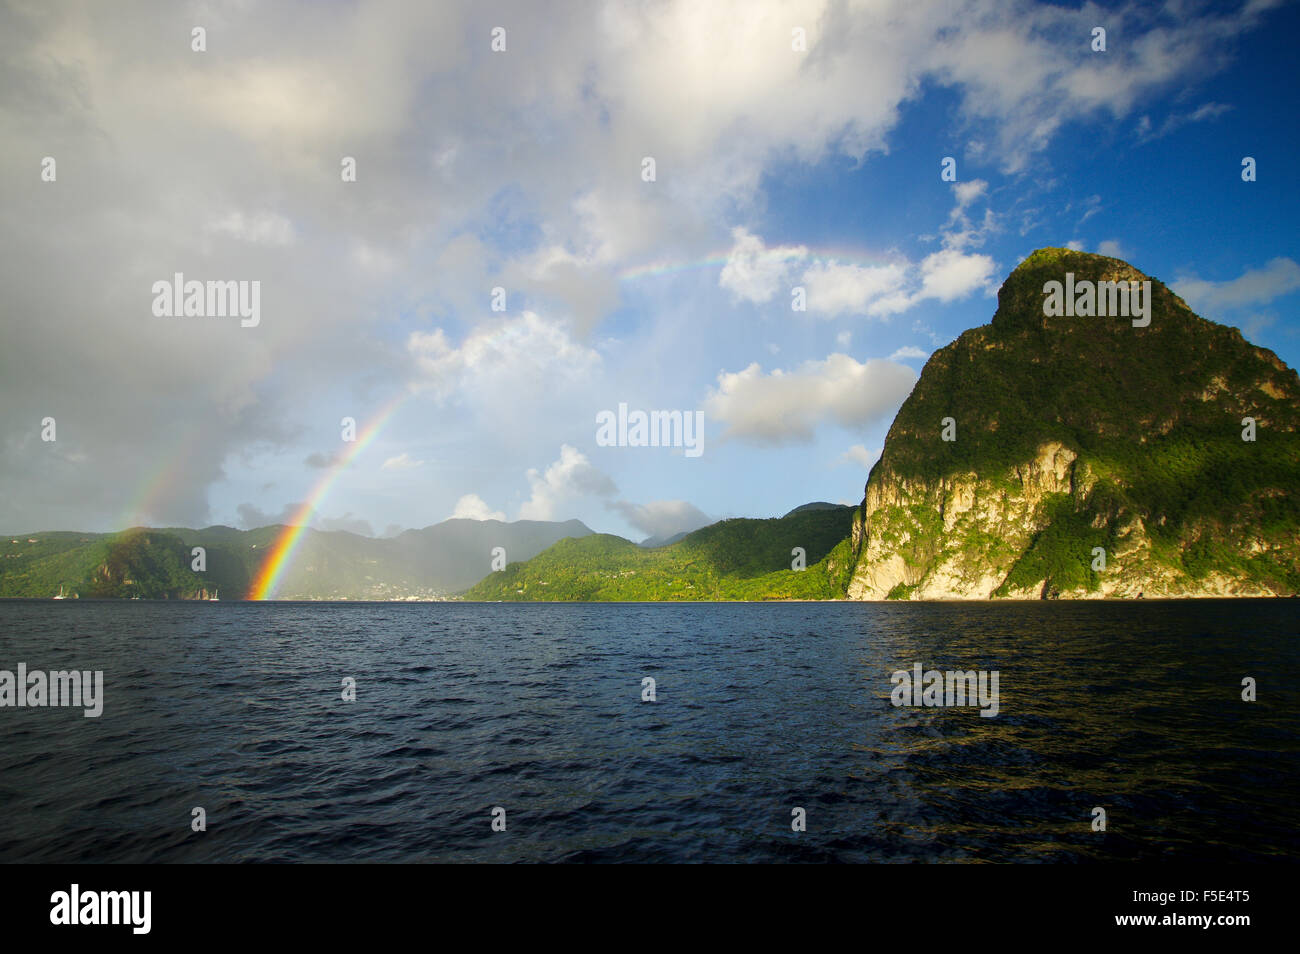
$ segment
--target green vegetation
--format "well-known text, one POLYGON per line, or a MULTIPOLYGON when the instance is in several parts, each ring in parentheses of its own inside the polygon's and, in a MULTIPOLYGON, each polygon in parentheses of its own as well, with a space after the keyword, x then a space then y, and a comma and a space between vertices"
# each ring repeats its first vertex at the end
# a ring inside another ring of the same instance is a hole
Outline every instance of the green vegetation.
POLYGON ((842 599, 853 560, 848 538, 852 507, 830 506, 794 511, 784 517, 764 520, 739 518, 722 521, 694 532, 675 543, 654 549, 642 548, 622 538, 603 534, 564 540, 527 562, 509 564, 505 570, 490 574, 465 594, 465 599, 571 601, 842 599), (800 571, 791 570, 793 548, 804 548, 807 569, 800 571))
MULTIPOLYGON (((1249 344, 1236 329, 1200 319, 1164 285, 1118 260, 1060 248, 1033 252, 1003 284, 992 323, 966 332, 932 356, 893 424, 870 482, 882 488, 908 486, 907 507, 886 507, 870 515, 871 557, 900 553, 918 581, 956 553, 1008 571, 993 596, 1039 588, 1046 594, 1095 592, 1101 582, 1090 567, 1092 546, 1103 546, 1113 559, 1122 529, 1136 528, 1133 546, 1176 589, 1212 575, 1264 584, 1275 593, 1295 592, 1300 536, 1300 380, 1274 353, 1249 344), (1068 271, 1078 280, 1151 280, 1151 323, 1138 329, 1125 317, 1048 317, 1043 314, 1044 283, 1063 280, 1068 271), (990 538, 990 527, 970 520, 945 529, 925 524, 918 509, 936 515, 954 485, 976 489, 985 501, 1002 492, 1000 534, 1018 540, 1011 549, 990 538), (1042 448, 1055 441, 1072 455, 1069 491, 1040 501, 1028 528, 1012 520, 1042 448), (940 440, 941 420, 955 418, 957 441, 940 440), (1240 439, 1245 416, 1257 421, 1255 442, 1240 439)), ((913 588, 894 586, 887 595, 905 599, 913 588)))
MULTIPOLYGON (((87 598, 204 599, 216 593, 225 600, 244 598, 284 527, 270 526, 247 531, 216 525, 206 528, 133 529, 119 534, 55 533, 15 534, 0 540, 0 598, 54 596, 62 585, 66 595, 87 598), (204 547, 206 564, 203 572, 191 572, 191 547, 204 547)), ((305 531, 276 593, 285 599, 435 599, 468 587, 489 570, 491 549, 498 546, 524 559, 565 537, 591 534, 581 522, 451 520, 420 530, 410 530, 392 539, 376 539, 345 532, 305 531)))
POLYGON ((175 535, 161 531, 136 528, 116 534, 94 535, 71 533, 55 533, 6 538, 0 542, 0 597, 52 597, 62 589, 66 597, 104 598, 183 599, 202 598, 216 586, 210 578, 192 572, 189 548, 175 535))
POLYGON ((893 586, 886 595, 886 599, 892 601, 909 599, 912 592, 916 589, 916 585, 910 585, 900 582, 893 586))
POLYGON ((1092 592, 1099 587, 1099 576, 1091 567, 1094 547, 1101 546, 1114 553, 1113 533, 1106 529, 1096 529, 1091 526, 1091 512, 1076 509, 1074 500, 1067 494, 1050 494, 1043 503, 1040 523, 1045 528, 1035 535, 1030 545, 1014 563, 1002 586, 993 595, 1001 596, 1012 590, 1042 585, 1046 593, 1083 589, 1092 592))

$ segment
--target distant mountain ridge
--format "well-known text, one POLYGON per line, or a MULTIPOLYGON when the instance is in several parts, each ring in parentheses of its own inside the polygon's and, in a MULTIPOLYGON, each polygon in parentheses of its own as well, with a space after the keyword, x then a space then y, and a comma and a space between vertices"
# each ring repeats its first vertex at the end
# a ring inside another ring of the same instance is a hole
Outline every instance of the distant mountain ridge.
POLYGON ((494 601, 545 600, 591 600, 596 601, 826 599, 843 594, 851 559, 848 536, 854 508, 832 505, 826 507, 798 508, 783 517, 767 519, 732 518, 698 529, 669 544, 649 549, 617 536, 603 534, 563 540, 530 560, 490 574, 464 594, 466 599, 494 601))
MULTIPOLYGON (((44 532, 0 537, 0 598, 53 596, 60 588, 84 598, 205 599, 217 594, 223 600, 244 598, 284 527, 270 526, 245 531, 219 525, 206 528, 135 528, 117 533, 44 532), (206 568, 193 571, 191 553, 194 546, 204 547, 206 568)), ((504 549, 503 560, 526 560, 565 537, 587 536, 593 532, 580 521, 481 521, 454 519, 382 540, 345 532, 306 529, 276 591, 277 599, 405 600, 446 598, 466 588, 491 571, 494 548, 504 549)))

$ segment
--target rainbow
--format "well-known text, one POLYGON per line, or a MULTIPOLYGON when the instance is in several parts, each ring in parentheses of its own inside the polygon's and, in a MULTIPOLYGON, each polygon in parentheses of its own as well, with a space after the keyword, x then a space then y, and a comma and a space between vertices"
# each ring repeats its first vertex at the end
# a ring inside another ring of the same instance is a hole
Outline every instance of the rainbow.
POLYGON ((618 275, 619 281, 633 281, 645 278, 659 277, 681 273, 693 270, 725 266, 730 254, 725 252, 712 254, 699 259, 679 261, 661 261, 646 263, 623 270, 618 275))
POLYGON ((116 525, 125 528, 135 526, 147 526, 157 519, 159 506, 175 495, 179 481, 184 471, 184 466, 198 442, 200 432, 193 428, 158 469, 146 480, 142 482, 136 495, 128 503, 116 525))
MULTIPOLYGON (((332 465, 283 528, 272 545, 269 556, 262 562, 247 596, 248 600, 266 600, 271 598, 280 582, 312 517, 322 504, 337 479, 347 467, 371 442, 400 405, 412 395, 408 392, 398 396, 376 414, 341 458, 332 465)), ((703 269, 725 267, 732 252, 725 250, 694 259, 670 261, 662 260, 633 266, 618 273, 619 280, 625 282, 672 275, 703 269)), ((798 257, 804 261, 831 260, 844 264, 879 264, 870 260, 864 261, 860 251, 805 248, 805 254, 798 257)), ((146 499, 157 492, 157 484, 164 485, 168 482, 164 474, 145 494, 146 499)))
POLYGON ((289 564, 313 514, 318 510, 338 478, 352 461, 372 442, 384 425, 410 395, 403 393, 383 407, 369 422, 340 458, 333 463, 290 519, 290 523, 284 526, 272 546, 269 555, 262 563, 247 596, 249 600, 270 600, 289 564))

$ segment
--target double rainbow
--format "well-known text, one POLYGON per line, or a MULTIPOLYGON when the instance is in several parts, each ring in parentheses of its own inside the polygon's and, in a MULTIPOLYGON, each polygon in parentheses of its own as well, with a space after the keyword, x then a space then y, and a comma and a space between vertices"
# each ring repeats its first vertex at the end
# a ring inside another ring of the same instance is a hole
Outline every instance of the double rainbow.
MULTIPOLYGON (((269 555, 261 565, 247 596, 251 600, 264 600, 272 598, 314 513, 318 510, 338 478, 352 461, 369 445, 396 410, 411 394, 403 393, 393 400, 376 414, 344 454, 330 467, 276 538, 269 555)), ((695 259, 650 262, 618 272, 619 281, 628 282, 673 275, 694 270, 724 267, 729 259, 730 251, 719 251, 695 259)), ((806 248, 805 254, 799 258, 809 262, 819 259, 837 261, 844 264, 873 264, 856 251, 806 248)), ((160 486, 151 486, 145 495, 146 500, 157 494, 160 486)), ((165 485, 165 477, 158 483, 165 485)))

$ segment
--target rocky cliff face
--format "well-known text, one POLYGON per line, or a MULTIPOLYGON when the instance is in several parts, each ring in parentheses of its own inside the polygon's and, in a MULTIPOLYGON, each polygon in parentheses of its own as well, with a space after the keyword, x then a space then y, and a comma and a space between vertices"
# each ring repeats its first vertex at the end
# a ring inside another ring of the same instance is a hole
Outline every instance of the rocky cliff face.
POLYGON ((854 565, 847 592, 851 599, 939 599, 1293 595, 1300 585, 1300 379, 1270 351, 1252 346, 1236 330, 1201 319, 1161 283, 1119 260, 1060 249, 1043 249, 1028 257, 1003 284, 992 324, 973 329, 933 355, 891 428, 852 525, 854 565), (1050 317, 1044 314, 1045 283, 1065 281, 1068 272, 1076 282, 1151 281, 1150 324, 1138 328, 1129 317, 1050 317))

